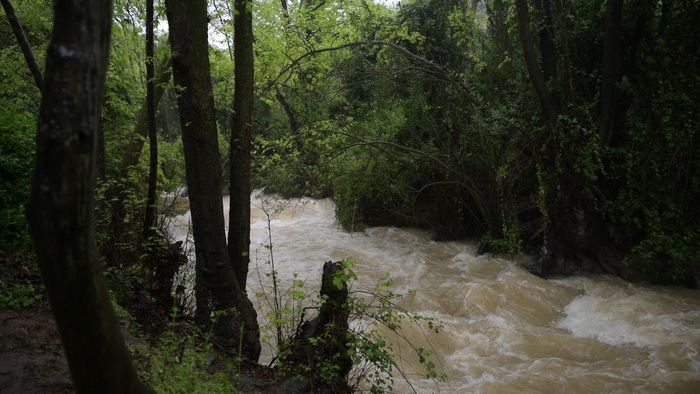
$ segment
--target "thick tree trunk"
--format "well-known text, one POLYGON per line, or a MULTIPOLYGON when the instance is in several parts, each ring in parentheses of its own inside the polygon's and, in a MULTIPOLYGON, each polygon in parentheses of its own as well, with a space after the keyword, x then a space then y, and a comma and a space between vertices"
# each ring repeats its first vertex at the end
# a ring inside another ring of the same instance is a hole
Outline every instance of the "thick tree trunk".
POLYGON ((527 0, 516 0, 516 4, 518 31, 523 52, 530 80, 536 92, 540 105, 543 119, 548 126, 555 127, 557 120, 558 113, 555 102, 547 87, 547 84, 543 73, 539 66, 534 48, 530 27, 530 22, 529 9, 527 4, 527 0))
POLYGON ((56 0, 54 6, 54 28, 47 56, 46 75, 38 125, 36 164, 28 210, 29 225, 43 279, 65 349, 75 387, 78 392, 141 393, 149 391, 138 379, 120 331, 119 322, 112 308, 97 254, 94 223, 94 195, 96 180, 96 158, 105 75, 108 64, 112 3, 108 0, 56 0))
POLYGON ((198 279, 211 295, 212 308, 214 312, 223 312, 214 323, 214 342, 224 351, 236 353, 240 342, 243 346, 243 355, 256 362, 260 353, 259 330, 255 310, 236 280, 227 250, 224 225, 220 158, 209 64, 207 29, 208 25, 207 4, 205 0, 167 0, 166 5, 172 51, 173 73, 176 84, 185 90, 177 97, 182 128, 187 182, 191 209, 193 232, 196 250, 198 279))
POLYGON ((620 68, 620 52, 622 28, 622 16, 623 0, 608 0, 606 8, 606 26, 604 50, 602 69, 602 84, 600 94, 601 115, 600 116, 600 139, 603 144, 608 144, 611 138, 614 126, 616 97, 616 85, 619 80, 620 68))
POLYGON ((26 62, 31 72, 37 87, 41 91, 43 91, 43 83, 41 71, 34 57, 23 29, 15 12, 9 0, 0 0, 0 2, 6 14, 9 24, 10 24, 17 41, 21 49, 26 62))
POLYGON ((145 214, 144 227, 144 239, 149 238, 149 235, 153 233, 156 219, 156 197, 158 165, 158 152, 156 122, 156 112, 154 98, 154 33, 153 29, 154 19, 154 7, 153 0, 146 0, 146 65, 147 87, 146 103, 147 113, 147 124, 149 140, 149 166, 148 189, 145 214))
POLYGON ((235 78, 233 128, 231 135, 230 152, 230 202, 228 244, 230 258, 239 284, 245 292, 249 262, 250 232, 251 159, 254 86, 253 40, 251 0, 235 0, 234 33, 235 78))

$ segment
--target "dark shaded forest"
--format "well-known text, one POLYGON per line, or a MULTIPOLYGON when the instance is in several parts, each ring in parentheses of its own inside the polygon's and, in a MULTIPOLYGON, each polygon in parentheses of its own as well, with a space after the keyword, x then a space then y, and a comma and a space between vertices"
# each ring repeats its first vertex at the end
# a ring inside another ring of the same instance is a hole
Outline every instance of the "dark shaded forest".
POLYGON ((286 282, 275 269, 273 214, 265 208, 269 273, 259 280, 270 311, 261 309, 251 279, 260 277, 251 234, 259 193, 281 199, 331 199, 342 232, 362 234, 375 227, 420 228, 438 243, 471 242, 477 255, 500 256, 543 278, 609 276, 646 286, 698 287, 700 276, 700 209, 700 149, 695 141, 700 125, 700 2, 691 0, 405 0, 396 3, 365 0, 145 0, 2 0, 4 14, 0 25, 0 310, 53 315, 70 372, 67 392, 390 392, 397 378, 418 392, 385 336, 396 335, 406 342, 425 379, 441 383, 447 378, 433 347, 416 344, 440 330, 440 320, 405 307, 386 279, 364 294, 352 286, 358 279, 356 262, 329 255, 316 263, 316 290, 307 290, 298 278, 286 282), (173 235, 173 219, 187 214, 191 223, 185 241, 173 235), (400 335, 407 324, 423 327, 418 341, 400 335), (385 331, 361 331, 354 322, 372 320, 385 331), (258 365, 267 342, 273 350, 269 365, 258 365))

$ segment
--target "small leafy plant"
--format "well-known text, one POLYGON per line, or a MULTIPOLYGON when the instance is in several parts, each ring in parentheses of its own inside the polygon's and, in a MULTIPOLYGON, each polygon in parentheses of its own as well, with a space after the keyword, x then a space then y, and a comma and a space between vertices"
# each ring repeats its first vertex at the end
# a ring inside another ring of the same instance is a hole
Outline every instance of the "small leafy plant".
POLYGON ((228 372, 235 370, 231 362, 216 371, 210 372, 214 355, 212 343, 204 336, 200 335, 193 326, 172 324, 153 346, 137 345, 133 347, 136 361, 142 364, 143 378, 157 393, 231 393, 235 391, 228 372))
POLYGON ((11 309, 16 310, 29 308, 40 302, 43 298, 41 293, 39 293, 31 283, 23 284, 10 284, 0 280, 0 309, 11 309))

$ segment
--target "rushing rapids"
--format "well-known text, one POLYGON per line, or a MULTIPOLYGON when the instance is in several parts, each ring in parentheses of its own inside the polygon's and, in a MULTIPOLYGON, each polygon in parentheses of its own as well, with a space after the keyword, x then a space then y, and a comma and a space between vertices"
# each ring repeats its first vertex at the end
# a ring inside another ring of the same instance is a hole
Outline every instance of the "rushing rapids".
MULTIPOLYGON (((519 262, 490 256, 476 256, 475 245, 465 242, 434 242, 426 231, 389 227, 371 228, 362 233, 347 233, 335 221, 333 203, 329 200, 278 200, 257 196, 252 203, 250 295, 261 290, 256 263, 262 272, 268 271, 268 214, 276 269, 282 286, 287 286, 295 274, 306 282, 308 291, 317 291, 323 261, 351 258, 357 262, 358 287, 371 288, 389 272, 397 293, 405 294, 400 301, 403 308, 437 319, 444 326, 440 333, 428 337, 449 380, 438 387, 431 381, 422 378, 420 366, 409 351, 399 355, 398 363, 411 378, 411 383, 418 392, 550 393, 655 392, 692 393, 700 389, 700 291, 637 285, 609 277, 576 277, 544 281, 521 268, 519 262)), ((174 218, 170 228, 172 237, 183 240, 188 236, 189 217, 188 213, 174 218)), ((406 326, 404 334, 421 347, 426 340, 416 327, 406 326)), ((397 383, 397 392, 411 390, 408 386, 397 383)), ((263 357, 272 358, 269 350, 263 357)), ((228 209, 227 197, 223 205, 228 209)))

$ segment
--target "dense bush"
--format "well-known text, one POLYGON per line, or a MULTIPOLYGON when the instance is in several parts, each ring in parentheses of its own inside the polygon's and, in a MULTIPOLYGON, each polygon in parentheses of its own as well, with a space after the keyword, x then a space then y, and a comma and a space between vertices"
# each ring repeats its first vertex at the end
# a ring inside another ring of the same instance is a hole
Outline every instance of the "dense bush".
POLYGON ((13 251, 28 245, 28 233, 25 215, 25 207, 28 196, 34 159, 35 131, 35 120, 16 107, 0 107, 0 157, 0 253, 13 251))

